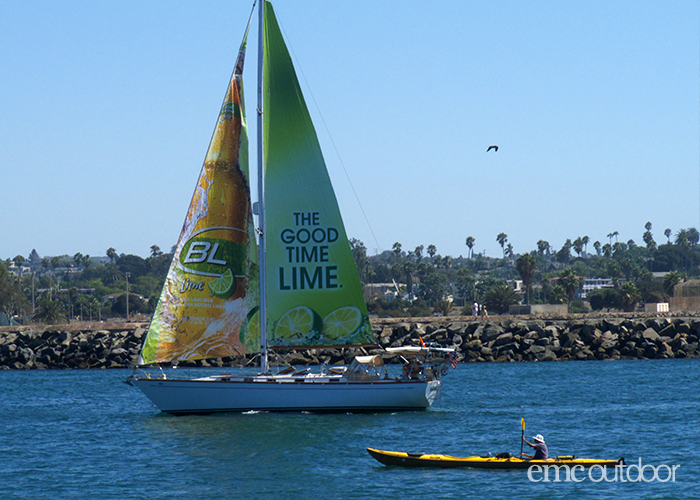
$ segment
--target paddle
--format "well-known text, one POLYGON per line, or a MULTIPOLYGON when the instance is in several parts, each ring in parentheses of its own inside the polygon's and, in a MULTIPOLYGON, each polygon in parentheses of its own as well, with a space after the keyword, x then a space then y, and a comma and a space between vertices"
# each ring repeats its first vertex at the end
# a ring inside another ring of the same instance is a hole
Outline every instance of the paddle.
POLYGON ((524 437, 525 425, 524 418, 521 418, 522 435, 521 436, 521 447, 520 458, 522 458, 523 454, 523 441, 524 437))

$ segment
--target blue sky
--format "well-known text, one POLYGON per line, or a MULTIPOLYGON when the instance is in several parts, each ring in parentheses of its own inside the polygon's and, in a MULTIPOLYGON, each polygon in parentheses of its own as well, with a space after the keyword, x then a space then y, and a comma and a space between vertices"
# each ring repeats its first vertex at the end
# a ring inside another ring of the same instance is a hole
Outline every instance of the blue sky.
MULTIPOLYGON (((466 236, 476 237, 475 251, 501 256, 496 234, 505 232, 516 253, 531 251, 542 238, 558 249, 566 240, 586 235, 605 244, 611 231, 640 244, 647 220, 657 242, 665 242, 664 229, 700 227, 700 4, 695 1, 498 1, 466 2, 277 0, 274 8, 293 52, 349 234, 363 241, 371 254, 400 242, 406 250, 433 243, 441 255, 467 255, 466 236), (485 151, 491 143, 500 146, 497 153, 485 151)), ((167 250, 176 242, 210 138, 252 3, 247 1, 6 1, 0 2, 0 170, 3 188, 0 206, 0 259, 29 254, 33 247, 42 255, 75 254, 105 255, 106 249, 146 256, 154 243, 167 250)), ((254 28, 247 63, 246 87, 249 120, 254 116, 255 81, 254 28)))

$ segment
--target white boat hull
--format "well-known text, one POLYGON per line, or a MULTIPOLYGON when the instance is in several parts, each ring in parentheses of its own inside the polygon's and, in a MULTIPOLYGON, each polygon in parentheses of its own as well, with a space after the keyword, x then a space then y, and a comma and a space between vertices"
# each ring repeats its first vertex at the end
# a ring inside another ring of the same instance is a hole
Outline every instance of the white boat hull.
POLYGON ((210 377, 189 380, 136 378, 131 380, 161 411, 172 414, 203 414, 221 412, 270 411, 356 412, 423 410, 430 406, 439 392, 440 380, 408 380, 350 381, 341 377, 252 377, 210 377))

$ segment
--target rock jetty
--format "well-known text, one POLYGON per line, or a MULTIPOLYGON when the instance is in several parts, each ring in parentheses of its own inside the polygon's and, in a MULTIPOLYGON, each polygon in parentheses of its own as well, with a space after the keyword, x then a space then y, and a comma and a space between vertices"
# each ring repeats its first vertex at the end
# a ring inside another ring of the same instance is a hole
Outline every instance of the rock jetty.
MULTIPOLYGON (((416 320, 376 320, 373 324, 379 349, 317 349, 274 353, 272 365, 348 364, 355 355, 378 353, 384 348, 433 342, 445 347, 455 347, 461 362, 500 362, 689 358, 700 358, 700 318, 691 316, 677 317, 589 317, 562 319, 534 319, 526 317, 504 316, 485 321, 474 321, 469 318, 424 318, 416 320)), ((0 330, 0 369, 91 369, 122 368, 135 365, 148 325, 130 324, 101 329, 47 328, 43 329, 20 328, 0 330)), ((243 366, 257 363, 256 354, 184 363, 180 366, 243 366)), ((398 361, 391 356, 384 356, 387 362, 398 361)))

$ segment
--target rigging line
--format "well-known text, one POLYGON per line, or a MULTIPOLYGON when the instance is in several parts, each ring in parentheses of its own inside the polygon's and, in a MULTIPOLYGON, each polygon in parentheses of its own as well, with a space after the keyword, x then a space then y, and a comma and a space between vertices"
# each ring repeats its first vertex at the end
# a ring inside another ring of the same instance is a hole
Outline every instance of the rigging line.
POLYGON ((287 45, 291 52, 296 62, 296 66, 299 70, 322 122, 337 156, 343 170, 349 183, 356 200, 372 236, 377 249, 379 249, 379 253, 384 252, 377 239, 366 213, 354 186, 337 147, 325 120, 304 72, 300 62, 292 46, 284 28, 278 19, 281 28, 287 41, 287 45))

